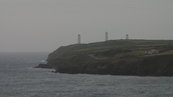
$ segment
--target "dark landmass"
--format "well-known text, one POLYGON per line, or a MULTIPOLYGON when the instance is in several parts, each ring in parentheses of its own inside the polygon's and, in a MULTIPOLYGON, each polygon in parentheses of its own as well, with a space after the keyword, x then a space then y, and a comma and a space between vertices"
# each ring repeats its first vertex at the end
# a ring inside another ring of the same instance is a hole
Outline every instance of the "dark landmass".
POLYGON ((78 73, 97 74, 102 74, 121 75, 125 75, 146 76, 173 76, 173 41, 171 40, 109 40, 111 41, 93 43, 85 44, 76 44, 67 46, 63 46, 59 48, 53 52, 49 55, 47 60, 50 67, 55 69, 57 71, 55 72, 66 73, 74 74, 78 73))

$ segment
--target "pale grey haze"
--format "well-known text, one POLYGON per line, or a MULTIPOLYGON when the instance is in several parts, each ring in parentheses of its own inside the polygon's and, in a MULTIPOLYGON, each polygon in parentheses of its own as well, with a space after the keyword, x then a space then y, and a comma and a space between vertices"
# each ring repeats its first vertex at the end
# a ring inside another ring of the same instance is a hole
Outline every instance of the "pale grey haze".
POLYGON ((77 34, 81 34, 83 43, 95 42, 100 41, 104 41, 105 30, 109 32, 109 39, 120 39, 125 38, 125 34, 129 34, 131 39, 173 39, 173 0, 0 0, 0 52, 50 52, 54 50, 63 45, 73 44, 77 42, 77 34))

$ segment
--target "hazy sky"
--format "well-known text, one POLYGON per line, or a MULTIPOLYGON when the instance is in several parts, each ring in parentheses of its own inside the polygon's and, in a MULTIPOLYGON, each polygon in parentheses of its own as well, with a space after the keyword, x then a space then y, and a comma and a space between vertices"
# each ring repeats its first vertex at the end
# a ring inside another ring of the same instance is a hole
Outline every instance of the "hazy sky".
POLYGON ((0 0, 0 52, 39 52, 46 51, 50 52, 58 48, 59 46, 64 45, 72 44, 77 42, 77 33, 81 34, 83 43, 93 42, 98 41, 104 41, 104 35, 105 31, 109 31, 109 39, 119 39, 124 38, 127 33, 129 34, 130 38, 147 39, 173 39, 173 0, 0 0))

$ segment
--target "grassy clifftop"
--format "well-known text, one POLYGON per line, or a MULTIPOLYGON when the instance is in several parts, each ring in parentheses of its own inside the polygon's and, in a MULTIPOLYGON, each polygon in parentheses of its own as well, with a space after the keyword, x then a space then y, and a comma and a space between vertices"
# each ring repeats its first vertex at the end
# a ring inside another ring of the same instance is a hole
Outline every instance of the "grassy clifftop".
POLYGON ((57 72, 66 73, 81 73, 98 74, 102 74, 123 75, 133 75, 154 76, 172 76, 173 74, 173 41, 169 40, 109 40, 111 41, 93 43, 85 44, 77 44, 66 46, 61 47, 56 50, 50 54, 47 60, 48 60, 48 64, 52 66, 57 72))

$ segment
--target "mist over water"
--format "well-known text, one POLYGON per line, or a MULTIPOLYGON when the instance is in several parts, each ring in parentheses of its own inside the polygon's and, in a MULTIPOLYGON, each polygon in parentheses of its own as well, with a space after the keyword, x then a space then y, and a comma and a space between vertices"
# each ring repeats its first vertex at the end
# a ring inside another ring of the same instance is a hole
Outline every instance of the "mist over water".
POLYGON ((46 59, 48 53, 1 53, 0 56, 0 97, 173 97, 173 77, 147 77, 125 76, 121 76, 101 75, 97 75, 77 74, 66 74, 52 73, 50 69, 44 69, 32 68, 35 66, 42 60, 46 59))

